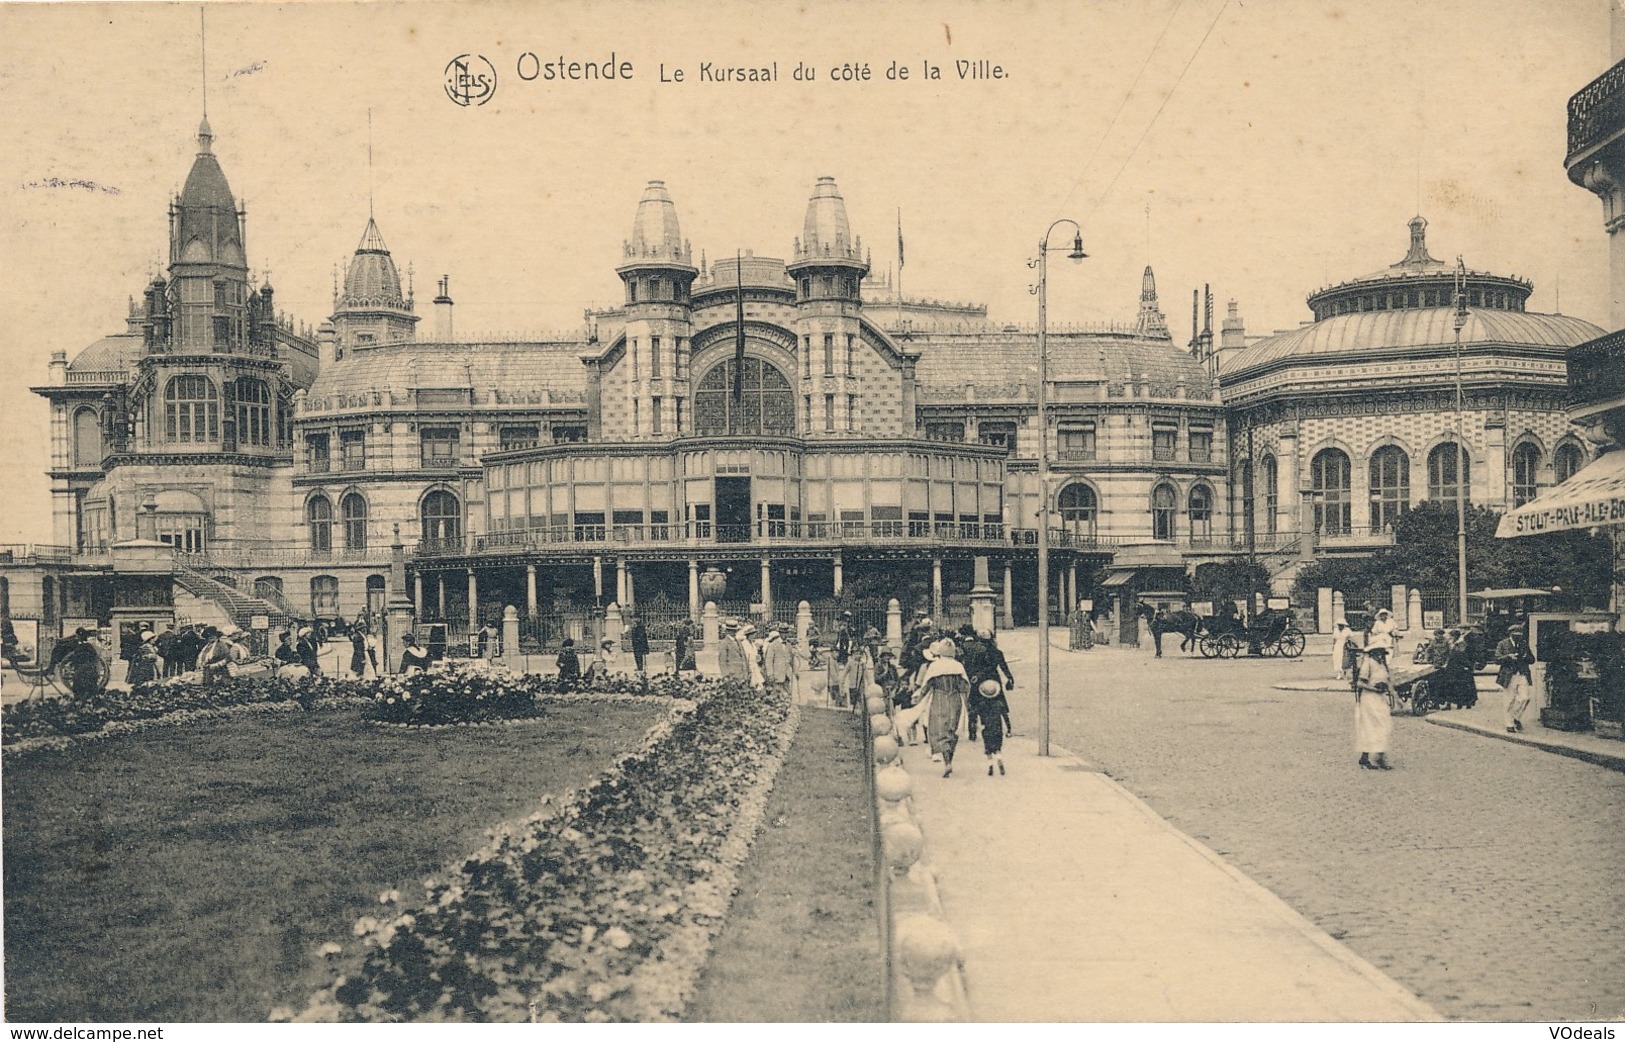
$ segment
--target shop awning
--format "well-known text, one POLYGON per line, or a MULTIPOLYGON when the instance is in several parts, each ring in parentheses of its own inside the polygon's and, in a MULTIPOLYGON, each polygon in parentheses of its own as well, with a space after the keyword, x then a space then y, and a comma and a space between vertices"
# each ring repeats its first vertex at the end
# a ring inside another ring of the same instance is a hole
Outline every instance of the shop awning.
POLYGON ((1137 573, 1135 570, 1111 572, 1100 582, 1099 587, 1106 588, 1122 587, 1133 581, 1137 573))
POLYGON ((1625 449, 1603 455, 1565 481, 1532 500, 1504 514, 1497 529, 1497 537, 1509 538, 1600 526, 1625 524, 1625 449))

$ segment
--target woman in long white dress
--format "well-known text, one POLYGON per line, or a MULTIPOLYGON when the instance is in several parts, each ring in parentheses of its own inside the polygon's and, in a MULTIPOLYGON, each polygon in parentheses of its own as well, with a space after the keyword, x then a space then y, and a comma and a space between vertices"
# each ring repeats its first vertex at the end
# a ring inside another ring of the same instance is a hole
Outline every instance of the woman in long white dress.
POLYGON ((1355 712, 1355 742, 1359 766, 1366 769, 1392 770, 1386 759, 1392 733, 1389 696, 1391 682, 1389 664, 1393 648, 1392 629, 1379 629, 1380 620, 1367 635, 1354 678, 1355 712))
POLYGON ((964 717, 965 701, 969 688, 969 678, 958 659, 958 649, 952 640, 944 638, 930 647, 931 656, 921 671, 923 688, 930 703, 928 714, 928 736, 932 753, 942 758, 945 778, 951 776, 960 727, 964 717))

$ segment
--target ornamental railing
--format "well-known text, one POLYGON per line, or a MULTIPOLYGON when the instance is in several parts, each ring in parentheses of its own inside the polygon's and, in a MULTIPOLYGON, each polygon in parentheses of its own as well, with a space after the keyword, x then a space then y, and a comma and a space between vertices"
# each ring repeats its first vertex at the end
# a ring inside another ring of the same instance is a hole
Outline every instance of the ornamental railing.
POLYGON ((1568 156, 1572 158, 1625 128, 1625 61, 1621 61, 1572 96, 1568 104, 1568 156))
POLYGON ((72 556, 72 552, 69 547, 45 544, 0 544, 0 564, 68 563, 72 556))
POLYGON ((1568 404, 1570 408, 1583 408, 1617 399, 1625 395, 1625 328, 1569 348, 1567 352, 1568 392, 1568 404))
MULTIPOLYGON (((475 536, 472 552, 476 554, 537 550, 562 547, 612 550, 639 547, 745 545, 761 547, 816 544, 831 546, 955 545, 993 548, 1036 545, 1036 530, 1009 529, 1001 523, 909 521, 900 520, 807 522, 801 521, 765 520, 753 524, 733 525, 710 522, 635 524, 578 524, 497 531, 475 536)), ((1115 538, 1088 536, 1058 529, 1052 531, 1052 546, 1059 549, 1085 549, 1115 545, 1115 538)), ((460 541, 421 541, 415 550, 418 557, 455 556, 468 552, 460 541)))

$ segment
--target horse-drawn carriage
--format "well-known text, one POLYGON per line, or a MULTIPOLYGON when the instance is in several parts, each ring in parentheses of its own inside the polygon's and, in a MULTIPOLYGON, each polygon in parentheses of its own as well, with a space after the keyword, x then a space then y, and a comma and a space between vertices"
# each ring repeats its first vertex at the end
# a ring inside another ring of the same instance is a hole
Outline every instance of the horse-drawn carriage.
POLYGON ((1253 656, 1296 658, 1302 655, 1307 643, 1305 635, 1294 626, 1291 612, 1266 612, 1255 618, 1250 626, 1239 618, 1208 617, 1203 619, 1203 631, 1199 638, 1198 649, 1205 658, 1238 658, 1244 651, 1253 656))

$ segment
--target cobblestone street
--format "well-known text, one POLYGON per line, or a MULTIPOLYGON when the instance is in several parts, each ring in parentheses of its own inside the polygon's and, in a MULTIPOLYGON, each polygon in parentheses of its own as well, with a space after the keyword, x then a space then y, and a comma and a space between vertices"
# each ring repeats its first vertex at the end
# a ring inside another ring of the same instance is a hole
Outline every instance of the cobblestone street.
MULTIPOLYGON (((1625 778, 1625 773, 1407 717, 1396 718, 1391 773, 1358 769, 1348 693, 1275 691, 1276 681, 1319 677, 1326 659, 1210 661, 1169 652, 1159 661, 1146 650, 1103 648, 1081 655, 1058 650, 1053 655, 1052 740, 1107 771, 1177 827, 1204 843, 1449 1018, 1468 1021, 1564 1021, 1625 1018, 1625 778)), ((1019 682, 1011 700, 1017 731, 1030 736, 1037 730, 1035 630, 1001 637, 1019 682)))

